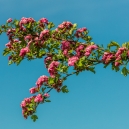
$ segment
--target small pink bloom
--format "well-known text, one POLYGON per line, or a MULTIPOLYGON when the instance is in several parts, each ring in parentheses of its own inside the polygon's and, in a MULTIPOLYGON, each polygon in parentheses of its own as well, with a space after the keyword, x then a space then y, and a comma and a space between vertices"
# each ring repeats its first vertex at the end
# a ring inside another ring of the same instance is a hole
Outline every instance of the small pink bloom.
POLYGON ((32 38, 31 34, 30 34, 24 37, 26 38, 23 39, 27 40, 31 40, 32 38))
POLYGON ((48 24, 48 20, 45 18, 41 18, 40 21, 40 23, 44 23, 48 24))
POLYGON ((29 48, 27 47, 23 48, 20 50, 20 52, 19 56, 23 57, 27 54, 26 53, 30 52, 29 48))
POLYGON ((43 96, 40 94, 39 94, 35 97, 34 101, 37 102, 38 102, 38 103, 43 101, 43 96))
POLYGON ((33 94, 37 92, 37 88, 35 87, 34 87, 30 89, 30 93, 33 94))
POLYGON ((12 46, 11 42, 8 42, 5 46, 8 48, 12 48, 12 46))
POLYGON ((68 66, 74 66, 74 65, 77 61, 79 58, 76 56, 74 56, 68 59, 68 66))
POLYGON ((41 31, 39 39, 40 38, 41 40, 44 36, 48 36, 49 34, 49 30, 45 29, 46 30, 41 31))
POLYGON ((47 93, 46 92, 43 96, 47 98, 51 96, 47 93))
POLYGON ((9 55, 8 60, 11 60, 12 58, 12 56, 10 56, 9 55))
POLYGON ((121 61, 120 63, 121 59, 121 56, 118 56, 115 61, 115 66, 117 66, 117 67, 121 65, 121 61))
POLYGON ((86 51, 84 55, 86 56, 90 56, 91 53, 87 51, 87 53, 86 51))
POLYGON ((23 102, 22 100, 21 105, 22 108, 26 106, 26 102, 24 100, 23 102))
POLYGON ((12 22, 12 18, 10 18, 6 21, 9 23, 12 22))
POLYGON ((42 76, 40 76, 37 81, 36 84, 39 88, 40 87, 44 84, 42 83, 48 83, 48 77, 44 75, 42 76))

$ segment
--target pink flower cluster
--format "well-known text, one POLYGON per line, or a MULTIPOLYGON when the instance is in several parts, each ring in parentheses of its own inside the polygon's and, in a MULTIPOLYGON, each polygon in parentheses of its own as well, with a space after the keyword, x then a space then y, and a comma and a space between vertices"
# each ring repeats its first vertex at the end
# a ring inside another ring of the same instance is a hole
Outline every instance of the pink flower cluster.
POLYGON ((85 56, 89 56, 93 50, 97 49, 98 47, 95 45, 88 45, 90 46, 86 47, 85 52, 84 56, 85 54, 85 56))
POLYGON ((47 93, 46 92, 43 96, 47 98, 51 96, 47 93))
POLYGON ((30 89, 30 93, 33 94, 37 92, 38 90, 38 88, 36 87, 34 87, 30 89))
POLYGON ((42 18, 38 21, 41 23, 45 23, 48 24, 48 20, 46 18, 42 18))
POLYGON ((74 56, 68 59, 68 66, 74 66, 77 61, 78 60, 80 59, 76 56, 74 56))
POLYGON ((36 84, 36 86, 40 88, 43 84, 44 83, 48 83, 48 77, 44 75, 42 76, 40 76, 37 81, 36 84))
POLYGON ((46 57, 45 56, 44 62, 46 66, 47 69, 48 67, 48 63, 49 65, 51 60, 52 62, 52 57, 50 56, 46 57))
POLYGON ((84 27, 85 28, 81 28, 76 31, 75 36, 78 38, 82 36, 82 33, 86 31, 88 29, 84 27))
POLYGON ((36 21, 32 18, 28 18, 22 17, 19 23, 20 26, 25 25, 23 24, 33 23, 36 21))
POLYGON ((41 40, 42 39, 49 36, 49 30, 45 29, 46 30, 41 31, 39 39, 41 40))
POLYGON ((62 49, 64 55, 67 56, 68 56, 68 50, 70 50, 70 42, 68 41, 62 41, 61 45, 61 49, 62 49))
POLYGON ((20 52, 19 56, 23 57, 27 54, 26 53, 30 52, 29 48, 27 47, 23 48, 20 50, 20 52))
POLYGON ((7 35, 10 41, 11 40, 12 40, 13 35, 14 37, 14 32, 17 30, 14 29, 8 29, 7 31, 7 35))
POLYGON ((21 30, 26 31, 26 27, 25 29, 24 25, 30 23, 34 23, 36 21, 32 18, 28 18, 22 17, 19 23, 20 29, 21 30))
POLYGON ((115 55, 116 59, 115 62, 115 66, 117 66, 117 67, 121 65, 121 54, 127 49, 124 47, 120 48, 119 48, 115 55))
POLYGON ((25 40, 31 41, 30 40, 32 39, 32 35, 30 34, 29 34, 25 36, 24 39, 25 40))
POLYGON ((80 44, 82 45, 79 45, 76 49, 76 56, 80 57, 83 56, 84 52, 83 53, 84 47, 84 45, 80 44))
POLYGON ((12 18, 10 18, 7 20, 7 24, 8 23, 12 22, 12 18))
POLYGON ((102 59, 106 65, 107 64, 111 61, 109 60, 112 60, 114 56, 114 54, 109 52, 108 52, 104 52, 104 54, 102 58, 102 59))
POLYGON ((26 120, 28 116, 34 113, 34 112, 35 111, 31 110, 28 109, 29 105, 30 104, 31 104, 33 100, 34 100, 36 96, 33 96, 29 98, 26 98, 22 101, 20 105, 22 109, 22 113, 25 119, 26 117, 26 120))
POLYGON ((48 69, 48 71, 51 77, 54 78, 57 73, 56 67, 57 68, 58 67, 60 63, 57 61, 52 61, 49 66, 48 69))
POLYGON ((38 102, 37 103, 43 102, 43 96, 40 94, 39 94, 35 97, 34 102, 38 102))
POLYGON ((67 21, 64 22, 57 27, 60 29, 68 29, 72 27, 73 25, 71 22, 67 21))
POLYGON ((9 43, 5 44, 6 47, 10 49, 14 48, 12 47, 12 43, 11 42, 7 42, 9 43))

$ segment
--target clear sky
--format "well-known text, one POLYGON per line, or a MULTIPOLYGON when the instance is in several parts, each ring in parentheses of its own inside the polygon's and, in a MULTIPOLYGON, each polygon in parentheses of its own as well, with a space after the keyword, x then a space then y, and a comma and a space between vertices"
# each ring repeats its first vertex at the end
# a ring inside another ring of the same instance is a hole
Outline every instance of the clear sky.
MULTIPOLYGON (((18 66, 14 65, 8 66, 8 57, 3 57, 2 53, 8 40, 6 36, 2 35, 0 38, 0 83, 1 87, 0 100, 0 129, 69 129, 129 129, 129 76, 125 77, 119 73, 113 72, 109 66, 107 69, 103 69, 103 65, 98 65, 96 68, 97 73, 95 74, 88 72, 84 72, 77 76, 73 76, 69 77, 65 83, 68 87, 70 92, 68 94, 58 93, 56 91, 52 91, 50 94, 51 103, 47 103, 39 106, 37 110, 37 114, 39 118, 34 124, 29 117, 26 121, 22 116, 20 105, 21 101, 25 98, 31 96, 29 89, 34 86, 36 81, 39 76, 44 75, 49 75, 43 63, 43 59, 40 59, 29 62, 25 60, 18 66)), ((129 0, 0 0, 0 24, 4 24, 8 18, 15 18, 20 20, 22 16, 23 17, 33 17, 36 21, 43 17, 49 18, 47 19, 53 22, 57 25, 65 21, 70 21, 73 23, 78 23, 78 27, 87 27, 90 31, 89 35, 93 36, 93 41, 97 44, 104 44, 105 48, 110 41, 116 41, 121 44, 129 40, 129 0)))

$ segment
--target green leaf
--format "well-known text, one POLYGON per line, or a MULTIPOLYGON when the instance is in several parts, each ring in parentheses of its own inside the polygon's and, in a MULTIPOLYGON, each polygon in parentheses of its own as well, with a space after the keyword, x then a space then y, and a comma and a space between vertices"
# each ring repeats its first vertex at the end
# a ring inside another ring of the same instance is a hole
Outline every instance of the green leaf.
POLYGON ((5 48, 3 54, 3 56, 5 56, 10 53, 10 50, 7 48, 5 48))
POLYGON ((46 88, 47 87, 43 88, 42 87, 42 92, 44 92, 46 88))
POLYGON ((55 79, 50 77, 49 76, 48 83, 49 84, 51 85, 55 83, 55 79))
POLYGON ((68 93, 69 92, 66 85, 62 87, 61 90, 63 93, 68 93))
POLYGON ((108 48, 110 49, 110 47, 115 46, 118 48, 120 47, 118 43, 113 41, 112 42, 108 44, 108 48))
POLYGON ((14 62, 12 60, 9 60, 8 65, 10 65, 14 62))
POLYGON ((37 115, 32 115, 31 118, 33 121, 34 122, 38 119, 37 115))
POLYGON ((87 69, 89 70, 95 74, 95 69, 94 71, 95 68, 94 67, 91 67, 87 69))
POLYGON ((51 101, 46 99, 45 102, 51 102, 51 101))
POLYGON ((39 53, 40 58, 41 57, 45 55, 46 54, 45 50, 41 50, 39 53))
POLYGON ((128 72, 129 71, 125 68, 127 67, 123 67, 122 72, 121 70, 121 74, 124 74, 122 75, 127 76, 128 72))

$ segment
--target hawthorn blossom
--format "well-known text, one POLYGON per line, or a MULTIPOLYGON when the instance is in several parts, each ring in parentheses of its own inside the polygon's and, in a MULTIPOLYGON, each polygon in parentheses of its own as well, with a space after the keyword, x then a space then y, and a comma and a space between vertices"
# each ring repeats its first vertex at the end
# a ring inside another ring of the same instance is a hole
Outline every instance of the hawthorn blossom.
POLYGON ((35 97, 34 102, 39 102, 37 103, 42 102, 43 102, 43 96, 40 94, 39 94, 35 97))
POLYGON ((49 71, 50 76, 54 78, 57 73, 57 70, 56 69, 60 63, 57 61, 52 61, 49 66, 48 69, 48 73, 49 71))
POLYGON ((38 38, 42 39, 44 37, 49 35, 49 30, 46 29, 42 31, 41 30, 40 37, 38 38))
POLYGON ((80 57, 82 52, 84 49, 84 45, 79 45, 76 49, 76 54, 79 58, 80 57))
POLYGON ((40 87, 44 84, 42 83, 48 83, 48 77, 44 75, 42 76, 40 76, 37 81, 36 84, 39 88, 40 87))
POLYGON ((86 47, 84 56, 85 55, 86 56, 90 56, 91 52, 99 47, 95 46, 97 45, 88 45, 90 46, 86 47))
POLYGON ((77 56, 74 56, 68 59, 68 66, 74 66, 75 64, 79 59, 77 56))
POLYGON ((115 61, 115 66, 119 67, 121 64, 121 56, 118 56, 115 61))
POLYGON ((119 48, 115 55, 117 57, 121 55, 124 51, 125 50, 127 49, 124 47, 120 48, 119 48))
POLYGON ((63 22, 62 24, 58 25, 58 28, 61 29, 67 28, 68 29, 72 27, 73 25, 71 22, 67 21, 63 22))
POLYGON ((26 53, 30 52, 29 48, 27 47, 23 48, 20 50, 20 52, 19 56, 23 57, 27 54, 26 53))
POLYGON ((48 24, 48 20, 46 18, 42 18, 38 21, 40 21, 40 23, 44 23, 48 24))
POLYGON ((29 90, 31 94, 33 94, 37 92, 37 88, 35 87, 34 87, 29 90))
POLYGON ((12 18, 10 18, 7 20, 7 24, 8 23, 12 22, 12 18))
POLYGON ((47 98, 51 96, 47 93, 46 92, 43 96, 47 98))
POLYGON ((82 33, 86 31, 88 29, 84 27, 85 28, 81 28, 76 31, 75 36, 78 38, 82 36, 82 33))
POLYGON ((110 61, 114 56, 115 55, 109 52, 104 52, 104 54, 102 58, 102 59, 106 65, 107 64, 110 62, 110 61))

